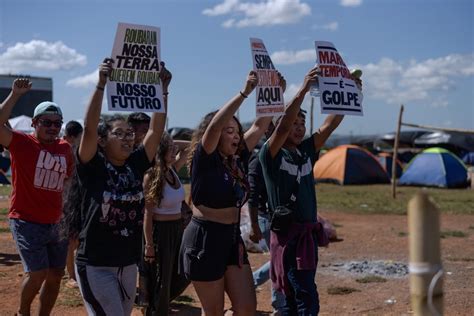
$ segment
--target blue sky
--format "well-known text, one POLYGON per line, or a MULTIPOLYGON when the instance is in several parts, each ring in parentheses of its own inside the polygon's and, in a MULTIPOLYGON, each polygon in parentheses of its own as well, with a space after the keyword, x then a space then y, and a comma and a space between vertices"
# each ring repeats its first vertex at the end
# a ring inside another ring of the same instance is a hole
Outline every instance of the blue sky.
MULTIPOLYGON (((474 128, 474 8, 471 0, 247 0, 156 0, 152 1, 136 0, 83 0, 43 1, 1 0, 0 5, 0 73, 17 73, 52 77, 54 84, 54 99, 63 108, 65 120, 83 118, 85 107, 96 81, 94 72, 103 58, 110 55, 118 22, 160 26, 162 39, 162 57, 174 75, 170 88, 169 127, 180 126, 195 127, 204 114, 221 106, 242 88, 246 75, 252 66, 249 44, 249 36, 263 39, 274 63, 287 80, 288 88, 284 98, 288 102, 315 61, 314 40, 325 40, 333 42, 350 68, 357 67, 364 71, 364 117, 347 116, 337 131, 338 134, 361 134, 390 132, 395 129, 400 103, 405 105, 404 122, 455 128, 474 128)), ((240 117, 243 122, 253 120, 255 111, 255 94, 241 106, 240 117)), ((319 113, 319 101, 316 101, 315 126, 320 125, 325 117, 319 113)), ((309 109, 310 98, 306 98, 303 108, 309 109)))

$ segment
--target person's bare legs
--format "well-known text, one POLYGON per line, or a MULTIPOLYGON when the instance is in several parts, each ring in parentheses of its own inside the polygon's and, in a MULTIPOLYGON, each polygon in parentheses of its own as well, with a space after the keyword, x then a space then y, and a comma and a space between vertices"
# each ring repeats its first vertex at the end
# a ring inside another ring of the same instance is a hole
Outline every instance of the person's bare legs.
POLYGON ((39 316, 48 316, 50 315, 56 301, 59 291, 62 277, 64 274, 64 269, 49 269, 45 280, 40 292, 39 316))
POLYGON ((224 276, 225 282, 225 290, 231 300, 232 306, 232 315, 255 315, 257 306, 255 289, 253 281, 252 272, 249 264, 245 264, 240 269, 237 265, 228 266, 224 276))
POLYGON ((202 315, 211 316, 222 316, 224 313, 224 278, 218 279, 220 280, 207 282, 191 281, 194 287, 202 306, 202 315))
POLYGON ((31 304, 34 299, 42 286, 43 282, 46 278, 49 269, 46 269, 33 272, 26 272, 22 283, 20 295, 20 306, 18 312, 21 315, 26 316, 30 315, 31 304))
POLYGON ((73 286, 74 285, 74 281, 77 281, 75 273, 74 261, 74 257, 75 251, 78 245, 78 240, 76 239, 71 238, 69 241, 67 257, 66 264, 66 268, 68 275, 68 283, 67 285, 73 286))

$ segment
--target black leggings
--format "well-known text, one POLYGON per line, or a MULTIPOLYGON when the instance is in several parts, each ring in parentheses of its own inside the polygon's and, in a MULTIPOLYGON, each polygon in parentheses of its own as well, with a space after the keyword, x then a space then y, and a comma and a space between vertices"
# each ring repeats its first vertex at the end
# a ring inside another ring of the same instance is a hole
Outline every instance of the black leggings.
POLYGON ((180 272, 185 274, 187 278, 193 281, 214 281, 223 277, 226 270, 227 266, 232 265, 242 266, 244 264, 249 264, 248 257, 243 241, 240 234, 240 228, 239 224, 224 224, 200 219, 193 217, 190 223, 186 228, 184 232, 180 253, 180 272))
POLYGON ((155 252, 156 258, 148 277, 149 301, 149 306, 146 310, 145 315, 168 315, 169 303, 183 292, 190 283, 183 274, 178 274, 178 265, 179 251, 183 234, 183 219, 172 221, 153 221, 153 239, 155 247, 155 252))

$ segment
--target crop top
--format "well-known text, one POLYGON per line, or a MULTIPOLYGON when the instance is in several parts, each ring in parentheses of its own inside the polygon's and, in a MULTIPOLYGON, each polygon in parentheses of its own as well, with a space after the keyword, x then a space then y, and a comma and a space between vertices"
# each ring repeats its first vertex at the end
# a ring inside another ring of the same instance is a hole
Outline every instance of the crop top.
POLYGON ((173 188, 165 179, 163 189, 161 202, 159 206, 155 207, 152 211, 154 214, 171 215, 180 214, 181 212, 182 201, 185 199, 185 192, 184 188, 179 179, 177 175, 171 167, 174 176, 177 180, 180 186, 177 189, 173 188))
POLYGON ((248 197, 249 187, 246 174, 248 167, 248 161, 250 153, 245 145, 239 157, 236 155, 229 159, 233 160, 226 164, 224 159, 219 153, 217 149, 208 155, 203 148, 201 143, 199 143, 193 156, 191 178, 191 193, 193 204, 197 206, 201 205, 212 208, 217 208, 240 207, 247 201, 248 197))

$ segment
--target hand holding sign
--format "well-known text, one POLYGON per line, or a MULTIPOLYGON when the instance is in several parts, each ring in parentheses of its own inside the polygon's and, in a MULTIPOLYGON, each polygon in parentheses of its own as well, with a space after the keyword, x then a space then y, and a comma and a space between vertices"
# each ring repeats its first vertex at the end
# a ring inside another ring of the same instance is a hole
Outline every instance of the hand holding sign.
POLYGON ((258 77, 256 72, 254 71, 250 71, 247 77, 246 83, 244 88, 242 92, 246 96, 248 96, 254 90, 258 83, 258 77))
POLYGON ((107 82, 107 79, 111 72, 113 68, 112 65, 114 62, 114 60, 110 58, 105 58, 101 65, 99 67, 99 79, 98 84, 100 87, 104 87, 107 82))
POLYGON ((304 79, 303 85, 303 89, 305 92, 309 91, 310 87, 313 85, 318 83, 318 76, 320 73, 319 67, 314 67, 307 73, 304 79))
POLYGON ((281 75, 281 73, 277 71, 277 73, 279 80, 279 84, 283 92, 283 94, 286 90, 286 82, 285 78, 281 75))
POLYGON ((167 95, 168 93, 168 87, 171 81, 172 77, 172 75, 170 71, 165 67, 165 63, 163 61, 159 63, 161 67, 160 72, 160 77, 162 84, 163 91, 163 95, 167 95))

